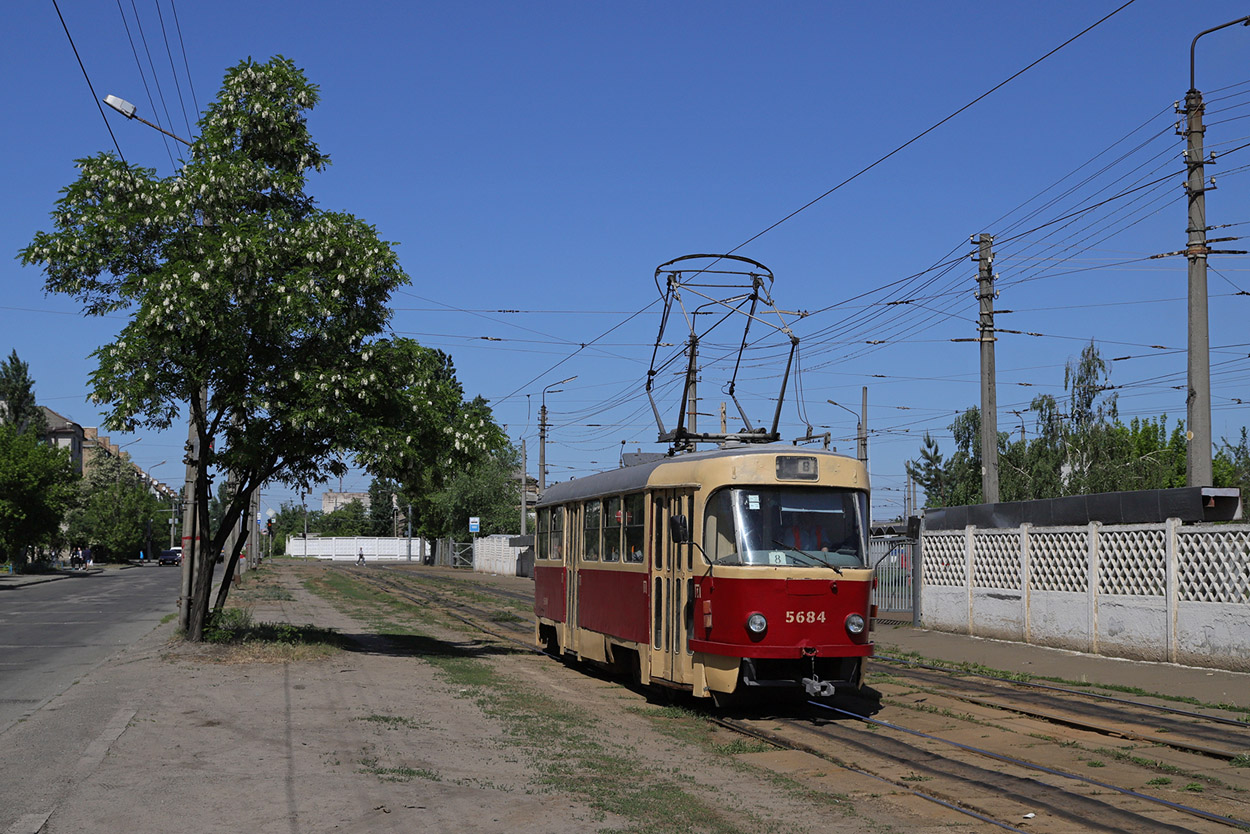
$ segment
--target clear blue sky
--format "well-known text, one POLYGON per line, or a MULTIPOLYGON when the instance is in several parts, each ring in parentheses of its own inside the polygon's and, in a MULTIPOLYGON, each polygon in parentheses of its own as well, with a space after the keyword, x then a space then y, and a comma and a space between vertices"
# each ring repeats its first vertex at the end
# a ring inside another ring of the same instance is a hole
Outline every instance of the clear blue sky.
MULTIPOLYGON (((685 253, 730 251, 959 109, 1114 10, 1121 2, 664 3, 186 2, 163 0, 59 1, 98 98, 111 92, 137 104, 140 114, 187 135, 229 66, 246 57, 290 56, 323 91, 310 126, 334 165, 309 183, 322 208, 356 213, 396 244, 413 286, 395 296, 394 330, 452 354, 468 396, 486 396, 514 439, 526 438, 535 474, 539 396, 544 386, 575 374, 578 378, 547 398, 553 426, 547 453, 552 482, 615 466, 622 448, 657 450, 655 424, 642 391, 658 323, 654 268, 685 253)), ((1018 78, 878 166, 738 251, 775 272, 774 298, 782 309, 819 311, 799 321, 804 412, 817 431, 830 427, 839 450, 854 454, 854 419, 826 399, 858 409, 861 386, 868 385, 874 515, 883 519, 902 509, 903 461, 916 457, 925 430, 953 452, 948 426, 956 412, 979 403, 978 347, 951 339, 975 337, 973 233, 996 234, 999 326, 1044 336, 1002 335, 997 345, 999 429, 1020 431, 1020 411, 1039 393, 1063 394, 1064 365, 1092 338, 1112 364, 1123 416, 1185 416, 1186 268, 1184 258, 1144 259, 1185 246, 1182 138, 1174 134, 1172 105, 1189 87, 1189 45, 1196 33, 1246 14, 1245 3, 1138 0, 1018 78), (1157 179, 1162 181, 1064 221, 1057 219, 1157 179)), ((9 162, 0 247, 13 256, 47 220, 58 190, 74 180, 73 159, 114 147, 50 0, 9 8, 1 57, 8 101, 0 146, 9 162)), ((91 351, 114 336, 122 318, 83 319, 72 300, 44 295, 42 274, 4 259, 0 348, 29 362, 40 402, 88 427, 100 418, 86 400, 91 351)), ((1199 41, 1196 84, 1208 97, 1206 147, 1222 152, 1207 209, 1214 236, 1242 236, 1250 225, 1250 31, 1236 26, 1199 41)), ((1250 417, 1250 352, 1247 256, 1213 257, 1210 277, 1213 421, 1215 438, 1235 436, 1250 417)), ((184 428, 162 434, 116 436, 159 479, 178 484, 184 428)), ((179 148, 105 110, 126 159, 170 174, 179 148)), ((783 353, 756 354, 738 386, 753 418, 770 416, 783 353)), ((728 366, 711 362, 703 370, 703 410, 717 412, 728 366)), ((792 386, 781 424, 787 440, 805 433, 792 386)), ((273 508, 291 493, 275 488, 263 500, 273 508)), ((670 427, 677 401, 661 400, 670 427)), ((362 474, 342 486, 367 488, 362 474)))

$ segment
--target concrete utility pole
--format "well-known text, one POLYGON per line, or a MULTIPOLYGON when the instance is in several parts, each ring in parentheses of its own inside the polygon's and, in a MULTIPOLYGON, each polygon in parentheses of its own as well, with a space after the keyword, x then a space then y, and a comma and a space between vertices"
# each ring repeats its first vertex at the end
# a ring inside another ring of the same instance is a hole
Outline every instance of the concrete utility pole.
POLYGON ((868 464, 867 423, 868 391, 867 386, 862 387, 861 416, 857 433, 857 457, 867 470, 868 464))
POLYGON ((539 485, 540 491, 545 490, 546 478, 545 448, 547 433, 547 411, 545 403, 545 397, 548 392, 557 393, 561 390, 555 387, 574 380, 578 377, 575 375, 564 380, 549 385, 543 388, 540 411, 540 448, 539 471, 539 485))
POLYGON ((545 456, 546 432, 547 427, 546 418, 547 414, 544 397, 544 401, 540 408, 539 439, 540 439, 539 460, 538 469, 539 489, 540 493, 545 490, 546 469, 545 456))
POLYGON ((522 461, 520 483, 520 532, 522 536, 527 535, 527 471, 526 442, 523 437, 521 444, 521 453, 522 461))
POLYGON ((1205 35, 1237 24, 1250 25, 1250 15, 1201 32, 1192 40, 1190 60, 1190 87, 1185 98, 1187 148, 1185 154, 1187 167, 1188 235, 1186 254, 1188 261, 1188 302, 1187 485, 1191 487, 1211 486, 1213 482, 1207 277, 1207 256, 1213 251, 1208 248, 1205 197, 1206 184, 1204 150, 1203 98, 1195 83, 1195 52, 1198 39, 1205 35))
POLYGON ((978 245, 978 255, 973 258, 979 262, 977 297, 980 303, 979 332, 982 389, 981 404, 981 442, 983 497, 985 503, 999 503, 999 466, 997 444, 997 421, 994 313, 993 268, 992 236, 983 233, 973 239, 978 245))
MULTIPOLYGON (((179 626, 184 633, 189 632, 193 590, 192 585, 195 572, 201 567, 202 553, 201 540, 204 532, 199 530, 198 503, 198 485, 201 460, 198 435, 193 418, 189 416, 188 437, 186 448, 186 469, 183 493, 182 556, 179 604, 179 626)), ((199 406, 202 412, 207 410, 207 389, 203 387, 199 393, 199 406)))

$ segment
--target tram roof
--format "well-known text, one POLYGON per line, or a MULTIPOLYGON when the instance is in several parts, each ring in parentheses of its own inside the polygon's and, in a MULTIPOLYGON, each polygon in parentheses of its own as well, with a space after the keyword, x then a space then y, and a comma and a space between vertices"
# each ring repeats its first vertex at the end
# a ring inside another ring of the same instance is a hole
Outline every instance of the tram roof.
POLYGON ((649 483, 653 472, 658 468, 724 457, 744 456, 756 454, 815 454, 834 457, 848 457, 839 453, 780 443, 764 444, 737 444, 710 450, 683 454, 598 473, 588 476, 552 485, 544 491, 537 502, 537 507, 641 490, 649 483))

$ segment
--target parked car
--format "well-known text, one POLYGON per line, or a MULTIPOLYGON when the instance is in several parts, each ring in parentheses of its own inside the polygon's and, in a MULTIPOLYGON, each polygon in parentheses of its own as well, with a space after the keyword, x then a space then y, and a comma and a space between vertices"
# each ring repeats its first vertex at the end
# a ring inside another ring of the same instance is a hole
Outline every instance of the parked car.
POLYGON ((181 565, 182 559, 181 549, 169 549, 161 552, 158 558, 158 565, 162 566, 167 565, 172 565, 177 566, 181 565))

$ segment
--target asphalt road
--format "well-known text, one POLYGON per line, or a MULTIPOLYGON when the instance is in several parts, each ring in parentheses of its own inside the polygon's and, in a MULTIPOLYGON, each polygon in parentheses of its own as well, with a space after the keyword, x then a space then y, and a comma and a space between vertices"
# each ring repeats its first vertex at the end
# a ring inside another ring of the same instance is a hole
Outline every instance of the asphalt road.
POLYGON ((111 569, 0 592, 0 734, 41 707, 85 674, 156 627, 165 616, 176 612, 181 571, 176 568, 149 566, 124 569, 111 569))

